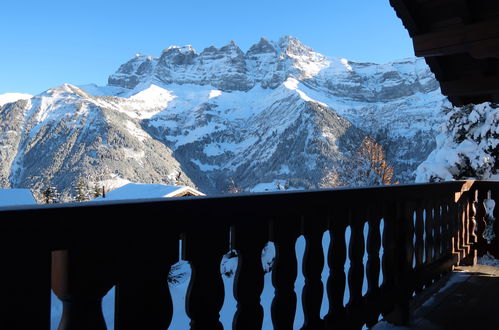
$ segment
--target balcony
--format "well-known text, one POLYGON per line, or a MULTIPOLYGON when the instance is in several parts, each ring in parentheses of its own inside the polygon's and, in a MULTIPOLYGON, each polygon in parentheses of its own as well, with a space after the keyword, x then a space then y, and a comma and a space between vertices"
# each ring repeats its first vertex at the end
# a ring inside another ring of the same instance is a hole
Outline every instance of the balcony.
POLYGON ((264 312, 260 301, 264 280, 261 258, 262 248, 272 241, 276 252, 271 277, 275 292, 270 312, 274 329, 292 329, 298 300, 302 301, 304 322, 301 329, 359 329, 376 324, 381 317, 395 324, 404 324, 410 319, 410 305, 433 287, 434 283, 459 265, 475 265, 477 255, 489 251, 498 257, 499 244, 488 245, 482 233, 494 234, 485 222, 491 222, 492 202, 499 194, 499 183, 479 181, 458 181, 434 184, 407 185, 354 189, 343 189, 219 197, 194 197, 163 199, 1 208, 1 249, 3 288, 0 329, 50 329, 50 292, 51 286, 64 305, 59 329, 106 329, 101 308, 102 297, 115 285, 115 329, 168 329, 175 309, 182 309, 190 319, 190 329, 223 329, 219 316, 226 291, 220 273, 220 263, 223 255, 234 249, 238 254, 238 264, 233 290, 237 305, 231 326, 235 329, 261 329, 264 312), (180 259, 188 261, 192 270, 185 306, 173 306, 167 281, 170 267, 180 259), (297 269, 296 240, 302 235, 306 243, 301 269, 297 269), (302 272, 305 284, 303 290, 297 293, 294 286, 298 272, 302 272), (332 237, 325 254, 321 241, 326 231, 332 237), (327 299, 328 312, 321 318, 322 299, 327 299), (320 280, 325 265, 329 270, 327 282, 320 280), (346 287, 349 293, 348 303, 343 304, 346 287))

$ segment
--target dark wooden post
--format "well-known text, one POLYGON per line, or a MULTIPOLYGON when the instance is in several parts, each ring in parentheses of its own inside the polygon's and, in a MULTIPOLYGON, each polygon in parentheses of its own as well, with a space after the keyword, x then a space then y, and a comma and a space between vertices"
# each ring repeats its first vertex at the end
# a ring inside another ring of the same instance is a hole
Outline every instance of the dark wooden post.
POLYGON ((306 242, 306 246, 303 259, 302 269, 305 280, 305 285, 302 294, 302 303, 304 315, 304 324, 301 330, 316 330, 323 329, 324 323, 320 317, 320 313, 324 290, 321 275, 324 265, 324 255, 322 247, 322 240, 323 234, 326 228, 326 217, 311 217, 302 218, 302 232, 306 242))
POLYGON ((224 300, 224 285, 221 277, 220 268, 220 263, 223 256, 229 249, 229 228, 216 227, 208 228, 199 227, 184 234, 183 238, 182 253, 182 258, 190 263, 192 271, 186 299, 186 312, 191 320, 190 324, 191 330, 222 330, 223 326, 219 319, 224 300))
POLYGON ((139 330, 143 329, 158 330, 167 329, 173 316, 173 309, 171 296, 168 285, 169 271, 172 265, 178 261, 179 253, 179 236, 173 232, 148 232, 147 235, 136 233, 124 247, 121 251, 119 270, 117 277, 115 319, 115 330, 139 330))
POLYGON ((262 325, 264 313, 263 308, 260 303, 260 297, 264 287, 264 271, 262 265, 262 251, 265 245, 268 241, 268 224, 256 223, 250 219, 245 219, 233 227, 231 241, 232 249, 236 249, 238 256, 238 265, 235 277, 233 292, 234 296, 237 301, 237 310, 234 316, 233 323, 233 329, 260 329, 262 325))
POLYGON ((350 216, 349 210, 345 208, 340 208, 332 214, 329 220, 329 231, 331 239, 328 251, 327 261, 330 271, 327 282, 327 293, 329 301, 329 309, 325 319, 326 329, 342 329, 346 327, 346 313, 343 302, 345 291, 346 282, 345 265, 347 250, 345 238, 345 232, 350 216))
POLYGON ((102 250, 90 249, 75 249, 53 252, 52 257, 52 287, 56 295, 63 303, 63 314, 59 325, 58 330, 106 330, 106 325, 103 317, 102 308, 102 297, 114 286, 114 273, 115 267, 113 258, 107 253, 104 246, 102 250))
POLYGON ((471 191, 472 197, 470 203, 470 229, 469 227, 470 235, 470 244, 472 245, 471 258, 471 266, 475 266, 477 262, 478 254, 477 246, 478 240, 478 236, 476 235, 477 227, 476 215, 477 215, 478 192, 478 190, 476 189, 471 191))
POLYGON ((434 209, 434 224, 433 228, 434 246, 434 259, 437 260, 441 257, 442 253, 442 220, 441 205, 440 200, 433 200, 434 209))
POLYGON ((352 216, 350 219, 351 237, 348 246, 348 254, 350 261, 350 267, 348 273, 348 279, 350 298, 346 306, 349 324, 349 328, 354 329, 361 329, 363 324, 365 323, 364 306, 364 301, 362 295, 362 290, 364 275, 363 257, 365 252, 365 247, 363 231, 367 214, 365 206, 361 209, 352 210, 352 216))
POLYGON ((380 223, 381 219, 380 210, 380 205, 371 206, 368 217, 369 230, 367 240, 367 248, 368 258, 366 268, 366 273, 368 286, 368 290, 366 296, 368 308, 366 310, 366 320, 367 326, 372 327, 377 323, 381 308, 377 302, 380 297, 379 283, 381 262, 379 256, 381 244, 380 223))
POLYGON ((295 246, 296 240, 299 234, 299 217, 294 218, 284 218, 272 220, 270 236, 275 245, 276 254, 272 274, 272 283, 275 289, 275 295, 271 307, 272 322, 275 329, 292 329, 296 310, 296 304, 297 298, 294 289, 294 285, 297 274, 297 261, 295 251, 295 246))
MULTIPOLYGON (((418 270, 422 267, 423 263, 424 249, 425 244, 424 239, 424 228, 423 209, 422 202, 418 200, 417 204, 416 209, 415 233, 415 269, 418 270)), ((418 278, 418 282, 414 284, 416 293, 420 293, 423 289, 423 283, 418 278)))
POLYGON ((412 289, 412 277, 411 264, 413 250, 412 246, 413 238, 413 226, 412 211, 407 203, 398 202, 393 206, 393 210, 389 211, 389 222, 394 222, 394 232, 395 236, 394 240, 396 248, 395 253, 395 266, 392 270, 395 276, 395 302, 393 311, 385 317, 390 323, 397 325, 405 325, 409 320, 409 305, 410 293, 412 289))
MULTIPOLYGON (((425 236, 426 234, 425 241, 425 264, 429 264, 433 261, 434 249, 434 241, 433 237, 434 233, 433 228, 434 230, 434 223, 433 205, 432 201, 425 201, 425 236)), ((427 283, 430 284, 432 283, 427 283)))

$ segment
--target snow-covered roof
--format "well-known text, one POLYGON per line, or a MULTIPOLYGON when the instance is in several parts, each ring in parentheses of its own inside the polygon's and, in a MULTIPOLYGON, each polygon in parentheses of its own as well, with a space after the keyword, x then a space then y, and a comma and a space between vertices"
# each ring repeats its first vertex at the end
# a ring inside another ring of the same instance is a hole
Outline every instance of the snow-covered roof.
POLYGON ((0 189, 0 207, 7 206, 22 205, 26 205, 37 204, 37 203, 29 189, 0 189))
POLYGON ((135 199, 139 199, 171 197, 178 197, 186 195, 203 196, 204 194, 191 187, 183 186, 175 186, 156 184, 147 184, 129 183, 121 187, 106 193, 106 198, 100 197, 93 199, 96 200, 114 200, 135 199))

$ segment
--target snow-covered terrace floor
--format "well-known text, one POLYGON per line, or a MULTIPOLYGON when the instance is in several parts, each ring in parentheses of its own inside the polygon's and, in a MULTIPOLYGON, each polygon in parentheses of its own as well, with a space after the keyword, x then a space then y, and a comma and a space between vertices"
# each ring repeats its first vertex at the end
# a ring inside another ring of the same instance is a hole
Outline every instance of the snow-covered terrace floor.
POLYGON ((499 329, 499 267, 478 264, 474 266, 458 266, 454 271, 443 278, 414 302, 415 309, 409 326, 393 326, 383 321, 378 324, 372 329, 377 330, 390 329, 394 330, 411 329, 440 330, 454 329, 499 329))

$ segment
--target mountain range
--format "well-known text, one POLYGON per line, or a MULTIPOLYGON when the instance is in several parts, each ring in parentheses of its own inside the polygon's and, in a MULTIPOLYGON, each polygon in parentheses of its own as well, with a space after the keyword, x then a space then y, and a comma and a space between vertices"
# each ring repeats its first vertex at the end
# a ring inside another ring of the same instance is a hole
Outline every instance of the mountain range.
POLYGON ((138 54, 122 65, 109 77, 107 86, 67 84, 50 89, 38 95, 0 102, 0 186, 5 187, 30 187, 36 189, 52 184, 69 197, 75 182, 81 178, 93 184, 102 184, 110 189, 129 182, 179 184, 195 186, 205 193, 222 193, 234 185, 248 191, 258 191, 280 186, 284 181, 290 189, 314 189, 331 168, 341 172, 342 161, 351 156, 366 135, 372 136, 383 146, 399 182, 412 182, 414 169, 434 150, 436 133, 444 119, 434 110, 450 106, 433 75, 422 59, 410 58, 383 64, 353 62, 346 59, 326 56, 316 52, 292 36, 286 36, 272 42, 264 38, 244 52, 232 41, 222 48, 210 47, 199 53, 191 46, 170 46, 157 57, 138 54))

